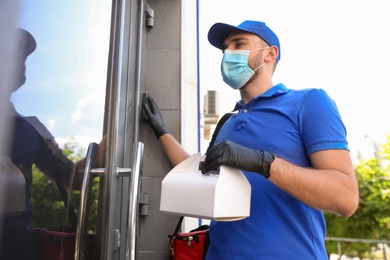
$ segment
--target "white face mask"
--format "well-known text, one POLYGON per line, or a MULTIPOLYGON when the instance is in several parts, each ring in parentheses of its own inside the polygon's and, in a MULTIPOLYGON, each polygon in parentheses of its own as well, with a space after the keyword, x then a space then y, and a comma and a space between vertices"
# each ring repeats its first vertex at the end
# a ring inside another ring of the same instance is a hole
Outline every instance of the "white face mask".
POLYGON ((253 51, 265 49, 270 47, 265 47, 252 50, 225 50, 222 60, 221 67, 221 72, 224 82, 234 89, 238 89, 244 86, 248 82, 258 69, 265 65, 265 63, 261 64, 260 66, 253 70, 248 66, 249 52, 253 51))

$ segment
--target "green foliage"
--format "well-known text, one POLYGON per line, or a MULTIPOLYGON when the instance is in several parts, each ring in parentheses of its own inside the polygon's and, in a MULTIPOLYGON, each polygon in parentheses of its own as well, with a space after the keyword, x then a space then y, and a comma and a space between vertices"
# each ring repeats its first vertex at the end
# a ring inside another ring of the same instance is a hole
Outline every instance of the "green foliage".
MULTIPOLYGON (((65 206, 55 182, 39 171, 34 165, 33 170, 33 188, 32 193, 33 215, 34 227, 46 228, 52 230, 56 230, 63 226, 72 227, 68 220, 67 208, 65 206)), ((89 206, 89 212, 91 212, 88 217, 87 222, 89 233, 95 232, 96 214, 98 205, 97 204, 97 200, 98 180, 94 180, 92 187, 91 198, 91 202, 89 206)), ((85 148, 79 148, 77 143, 72 139, 64 145, 63 153, 74 162, 78 161, 84 157, 85 152, 85 148)), ((80 201, 80 192, 78 191, 68 190, 71 204, 73 207, 77 217, 80 201)))
MULTIPOLYGON (((387 143, 381 146, 379 151, 375 158, 365 159, 361 160, 359 164, 355 167, 355 171, 358 181, 360 196, 360 202, 359 207, 355 214, 349 218, 345 218, 329 213, 325 213, 327 225, 327 237, 340 237, 370 239, 380 239, 389 240, 390 236, 390 177, 389 173, 390 147, 390 138, 387 143)), ((342 243, 343 253, 346 255, 352 254, 360 256, 369 253, 374 245, 359 243, 342 243)), ((337 243, 333 241, 326 241, 327 250, 331 253, 337 253, 337 243)))
POLYGON ((32 193, 33 215, 34 226, 43 228, 44 227, 49 229, 54 230, 58 228, 63 225, 66 225, 66 209, 63 203, 57 188, 55 182, 49 179, 43 174, 34 166, 33 171, 33 188, 32 193))
POLYGON ((71 160, 74 162, 78 161, 83 158, 86 152, 86 149, 81 147, 81 149, 78 144, 78 143, 74 141, 74 138, 71 138, 70 141, 64 144, 64 148, 62 150, 64 155, 65 155, 71 160))

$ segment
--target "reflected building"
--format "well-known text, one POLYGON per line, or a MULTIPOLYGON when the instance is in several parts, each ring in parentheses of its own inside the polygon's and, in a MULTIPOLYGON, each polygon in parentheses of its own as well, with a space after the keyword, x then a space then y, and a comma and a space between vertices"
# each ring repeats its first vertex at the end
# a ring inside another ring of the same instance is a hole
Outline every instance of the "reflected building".
POLYGON ((202 125, 203 131, 203 139, 207 140, 211 140, 211 135, 216 124, 217 124, 219 117, 219 95, 218 91, 214 90, 210 90, 206 92, 208 93, 204 96, 204 111, 202 119, 203 123, 202 125))

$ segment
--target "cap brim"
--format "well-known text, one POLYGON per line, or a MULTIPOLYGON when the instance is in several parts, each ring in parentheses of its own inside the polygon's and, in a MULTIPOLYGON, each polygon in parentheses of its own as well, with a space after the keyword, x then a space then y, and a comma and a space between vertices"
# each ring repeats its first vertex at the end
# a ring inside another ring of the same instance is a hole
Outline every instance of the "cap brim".
POLYGON ((238 29, 239 30, 243 30, 239 28, 238 27, 227 24, 221 23, 215 23, 210 29, 208 33, 208 39, 211 44, 215 47, 223 50, 223 46, 224 42, 230 33, 234 30, 238 29))
POLYGON ((28 31, 24 30, 23 29, 24 33, 25 43, 25 47, 27 54, 28 55, 35 51, 35 50, 37 46, 36 42, 34 38, 28 31))
POLYGON ((17 40, 19 41, 20 49, 20 51, 23 51, 26 56, 30 55, 36 49, 37 45, 37 44, 33 36, 27 31, 21 28, 17 28, 16 31, 17 40))

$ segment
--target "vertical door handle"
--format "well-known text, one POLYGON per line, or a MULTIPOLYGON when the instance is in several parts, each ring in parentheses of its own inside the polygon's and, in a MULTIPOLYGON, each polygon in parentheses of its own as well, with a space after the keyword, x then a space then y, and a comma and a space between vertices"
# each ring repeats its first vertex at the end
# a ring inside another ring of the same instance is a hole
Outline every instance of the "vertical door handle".
POLYGON ((131 184, 129 198, 129 205, 127 234, 126 253, 126 259, 129 260, 129 259, 134 260, 136 259, 137 245, 137 233, 138 229, 137 226, 138 222, 139 200, 140 194, 139 196, 140 186, 140 180, 142 169, 143 156, 144 146, 142 142, 138 142, 134 144, 133 149, 132 168, 132 172, 130 184, 131 184))
POLYGON ((88 203, 91 189, 92 179, 92 170, 96 165, 96 161, 98 150, 98 144, 94 143, 90 143, 89 147, 88 147, 86 159, 85 163, 83 180, 80 195, 80 205, 78 215, 76 234, 75 249, 75 260, 81 260, 86 259, 86 231, 87 203, 88 203))

